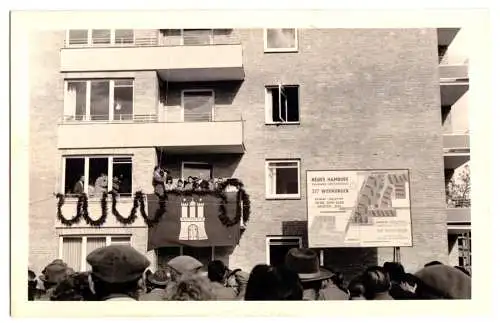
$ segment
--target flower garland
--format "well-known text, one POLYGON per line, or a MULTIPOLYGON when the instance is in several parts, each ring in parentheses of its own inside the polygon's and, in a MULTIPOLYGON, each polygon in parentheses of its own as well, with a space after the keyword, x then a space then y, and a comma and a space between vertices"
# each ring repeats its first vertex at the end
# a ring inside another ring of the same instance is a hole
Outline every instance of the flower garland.
POLYGON ((245 225, 249 221, 250 213, 250 201, 249 196, 243 188, 243 183, 236 179, 229 179, 220 184, 216 190, 207 191, 187 190, 176 190, 165 192, 164 196, 159 196, 159 207, 155 212, 153 218, 148 217, 144 200, 144 194, 140 191, 136 192, 134 197, 132 210, 127 218, 121 215, 117 209, 117 193, 112 191, 108 193, 104 192, 100 201, 101 207, 101 216, 95 220, 90 217, 88 211, 88 198, 85 193, 81 194, 78 198, 76 215, 69 219, 65 218, 62 213, 62 207, 65 201, 64 195, 60 193, 55 196, 58 198, 57 209, 57 218, 63 225, 68 226, 79 223, 82 217, 89 226, 101 227, 106 221, 108 213, 107 200, 108 194, 111 194, 112 200, 112 204, 111 211, 119 223, 126 225, 134 223, 137 218, 137 208, 139 208, 141 215, 148 227, 151 227, 158 223, 163 215, 167 213, 167 194, 173 194, 187 196, 197 195, 202 196, 211 195, 220 199, 221 203, 219 207, 219 212, 218 217, 222 224, 229 227, 238 224, 242 220, 245 225), (225 190, 229 185, 238 187, 237 198, 236 216, 232 219, 227 216, 226 206, 228 202, 225 190))

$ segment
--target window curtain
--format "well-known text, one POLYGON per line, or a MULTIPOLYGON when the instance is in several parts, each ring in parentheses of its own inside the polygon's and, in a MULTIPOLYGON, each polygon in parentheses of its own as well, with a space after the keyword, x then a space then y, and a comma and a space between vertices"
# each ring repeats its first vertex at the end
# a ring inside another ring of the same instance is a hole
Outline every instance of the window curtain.
POLYGON ((63 238, 63 253, 62 257, 64 261, 68 264, 68 266, 72 268, 76 271, 80 271, 81 267, 82 238, 63 238))
POLYGON ((74 118, 76 112, 77 94, 77 83, 72 82, 68 82, 68 86, 65 97, 64 106, 64 116, 65 120, 66 120, 74 118))
MULTIPOLYGON (((87 240, 87 247, 86 249, 87 255, 91 253, 93 251, 99 248, 107 246, 106 245, 106 238, 104 237, 88 237, 87 240)), ((86 270, 90 270, 92 268, 91 267, 87 262, 86 264, 86 270)))

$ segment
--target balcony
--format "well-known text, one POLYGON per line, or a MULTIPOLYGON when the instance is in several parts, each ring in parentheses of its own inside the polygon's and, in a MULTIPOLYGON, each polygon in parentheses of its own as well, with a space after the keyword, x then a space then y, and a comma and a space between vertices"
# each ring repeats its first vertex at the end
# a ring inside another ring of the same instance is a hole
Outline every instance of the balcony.
POLYGON ((65 116, 58 126, 58 149, 83 148, 124 148, 163 147, 170 152, 223 153, 244 153, 243 134, 243 121, 241 115, 219 113, 208 119, 204 114, 197 117, 193 115, 185 117, 185 121, 173 119, 167 120, 156 115, 122 115, 122 120, 98 120, 105 119, 95 115, 89 116, 65 116))
POLYGON ((446 134, 443 135, 444 165, 446 169, 456 169, 470 160, 470 139, 469 134, 446 134))
POLYGON ((149 31, 136 30, 129 38, 117 39, 113 31, 103 39, 87 35, 84 39, 71 38, 61 50, 61 72, 135 71, 142 70, 156 70, 162 79, 175 82, 227 80, 244 80, 242 47, 237 38, 232 34, 221 36, 212 31, 205 33, 183 34, 179 36, 165 35, 157 30, 149 31))
MULTIPOLYGON (((111 197, 108 197, 108 211, 106 220, 101 228, 111 229, 114 228, 147 228, 147 225, 138 212, 138 216, 134 223, 125 226, 117 221, 111 210, 111 197)), ((124 217, 128 217, 133 206, 133 198, 129 197, 118 198, 116 207, 117 211, 124 217)), ((68 220, 76 215, 77 199, 68 197, 61 208, 62 214, 68 220)), ((99 198, 89 198, 88 203, 88 214, 94 221, 102 215, 101 202, 99 198)), ((57 219, 55 225, 56 229, 76 230, 92 228, 82 217, 78 223, 74 224, 69 227, 64 225, 57 219)))
POLYGON ((447 211, 447 223, 453 225, 457 225, 461 224, 466 225, 471 223, 471 213, 470 206, 471 208, 471 203, 470 199, 465 198, 463 199, 458 199, 448 200, 447 211))

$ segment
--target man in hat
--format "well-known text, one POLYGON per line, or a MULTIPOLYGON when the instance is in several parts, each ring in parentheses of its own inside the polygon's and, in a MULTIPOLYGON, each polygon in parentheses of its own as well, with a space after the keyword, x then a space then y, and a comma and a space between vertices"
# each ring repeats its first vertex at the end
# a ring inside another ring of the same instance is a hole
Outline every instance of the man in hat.
POLYGON ((67 278, 73 271, 69 266, 60 259, 56 259, 44 268, 40 277, 41 281, 42 280, 45 291, 38 300, 45 301, 49 301, 52 294, 57 284, 67 278))
POLYGON ((249 275, 238 269, 233 271, 229 270, 222 261, 218 260, 208 263, 208 277, 211 282, 217 300, 234 300, 238 298, 242 298, 245 294, 246 286, 248 282, 249 275), (230 286, 227 280, 232 277, 234 277, 236 287, 230 286))
POLYGON ((140 301, 161 301, 165 295, 165 289, 168 283, 169 279, 169 273, 164 270, 157 270, 154 274, 150 274, 146 275, 146 279, 147 283, 151 289, 148 293, 141 295, 139 298, 140 301))
POLYGON ((319 266, 319 258, 314 250, 307 248, 293 248, 288 251, 285 260, 285 266, 297 273, 301 281, 304 291, 303 296, 305 300, 348 300, 349 298, 348 294, 343 291, 330 281, 334 274, 330 271, 319 266))
POLYGON ((92 266, 91 277, 93 288, 98 300, 109 301, 107 300, 118 301, 131 301, 138 300, 139 296, 139 282, 144 272, 150 264, 149 260, 143 255, 133 248, 127 245, 113 245, 105 247, 99 248, 91 252, 87 257, 87 262, 92 266))
POLYGON ((418 280, 416 288, 416 299, 471 299, 471 278, 460 270, 450 266, 437 264, 432 266, 427 266, 420 270, 414 275, 418 280))
POLYGON ((201 274, 201 270, 203 266, 201 262, 194 258, 190 256, 182 255, 183 256, 178 256, 170 260, 167 264, 167 272, 170 277, 170 281, 167 283, 166 290, 173 288, 183 275, 197 275, 201 274))

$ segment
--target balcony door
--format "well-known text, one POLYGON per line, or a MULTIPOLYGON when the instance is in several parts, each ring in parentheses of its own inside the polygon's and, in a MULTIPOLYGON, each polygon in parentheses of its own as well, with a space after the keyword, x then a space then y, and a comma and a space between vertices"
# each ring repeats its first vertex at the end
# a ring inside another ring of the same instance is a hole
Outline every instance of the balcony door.
POLYGON ((214 92, 211 90, 183 90, 182 93, 183 119, 184 122, 210 122, 214 120, 214 92))

